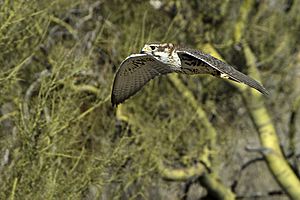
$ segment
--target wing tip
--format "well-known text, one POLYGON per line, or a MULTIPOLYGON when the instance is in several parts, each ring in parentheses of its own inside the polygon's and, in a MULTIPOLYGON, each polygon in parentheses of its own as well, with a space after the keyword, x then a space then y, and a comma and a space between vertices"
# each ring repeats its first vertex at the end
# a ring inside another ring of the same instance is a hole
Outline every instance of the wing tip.
POLYGON ((115 95, 112 93, 111 96, 111 101, 112 107, 117 107, 120 102, 117 102, 115 95))
POLYGON ((264 95, 264 96, 269 97, 270 94, 269 91, 262 86, 261 87, 259 91, 260 92, 264 95))
POLYGON ((258 82, 254 80, 253 84, 249 85, 251 84, 245 83, 245 84, 252 88, 256 90, 266 97, 268 97, 270 94, 268 90, 261 84, 258 82))

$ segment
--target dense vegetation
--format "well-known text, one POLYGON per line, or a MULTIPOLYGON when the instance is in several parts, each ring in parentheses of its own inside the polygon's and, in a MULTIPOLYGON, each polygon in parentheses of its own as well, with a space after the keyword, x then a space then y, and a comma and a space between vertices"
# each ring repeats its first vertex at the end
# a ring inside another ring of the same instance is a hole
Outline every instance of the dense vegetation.
POLYGON ((0 199, 196 199, 203 197, 209 199, 224 199, 257 197, 268 199, 297 199, 297 195, 293 189, 299 185, 300 119, 298 115, 300 103, 300 48, 300 5, 298 0, 258 1, 200 0, 182 1, 178 0, 160 1, 84 0, 22 1, 0 0, 0 195, 0 199), (114 109, 110 103, 110 95, 114 74, 121 61, 132 53, 137 53, 146 42, 170 42, 196 48, 219 57, 263 83, 270 93, 267 98, 248 88, 237 86, 226 81, 207 76, 170 75, 154 79, 136 95, 114 109), (283 166, 284 177, 277 173, 278 167, 283 166))

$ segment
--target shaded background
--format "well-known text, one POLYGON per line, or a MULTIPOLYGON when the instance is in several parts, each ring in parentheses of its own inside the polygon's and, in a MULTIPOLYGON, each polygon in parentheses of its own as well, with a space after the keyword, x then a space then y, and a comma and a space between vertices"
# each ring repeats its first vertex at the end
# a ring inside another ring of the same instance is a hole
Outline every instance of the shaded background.
POLYGON ((195 111, 195 107, 186 100, 171 80, 172 75, 156 78, 148 84, 136 95, 116 109, 110 105, 110 95, 114 74, 122 60, 132 53, 138 53, 146 42, 172 42, 205 51, 208 44, 214 47, 226 62, 247 74, 247 66, 242 43, 246 43, 255 55, 257 68, 260 73, 261 81, 271 94, 263 100, 276 129, 282 149, 290 164, 298 175, 300 146, 299 127, 300 119, 297 115, 299 105, 300 63, 299 41, 300 23, 300 5, 298 0, 228 1, 193 0, 189 1, 154 1, 89 0, 19 1, 1 0, 0 5, 0 148, 0 199, 191 199, 214 199, 207 196, 207 190, 199 184, 196 176, 184 181, 165 180, 157 168, 157 159, 169 167, 178 168, 188 167, 204 162, 220 181, 241 199, 253 199, 256 195, 263 199, 288 199, 277 184, 262 158, 258 134, 239 90, 226 81, 203 75, 190 76, 182 75, 176 76, 192 94, 206 114, 207 119, 217 134, 212 136, 195 111))

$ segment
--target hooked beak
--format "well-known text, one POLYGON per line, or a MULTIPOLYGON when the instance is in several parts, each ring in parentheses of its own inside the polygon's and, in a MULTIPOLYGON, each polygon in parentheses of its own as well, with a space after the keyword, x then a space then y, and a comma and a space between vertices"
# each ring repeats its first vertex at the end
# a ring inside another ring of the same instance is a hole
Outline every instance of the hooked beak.
POLYGON ((142 49, 140 53, 143 54, 151 53, 152 51, 149 45, 145 45, 142 49))

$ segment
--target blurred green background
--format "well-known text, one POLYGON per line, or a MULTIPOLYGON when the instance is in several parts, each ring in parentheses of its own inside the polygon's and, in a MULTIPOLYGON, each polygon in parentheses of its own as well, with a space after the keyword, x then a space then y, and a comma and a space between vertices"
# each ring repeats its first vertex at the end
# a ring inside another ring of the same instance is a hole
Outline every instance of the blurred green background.
POLYGON ((265 0, 261 1, 247 0, 198 0, 183 1, 177 0, 58 0, 48 1, 40 0, 22 1, 0 0, 0 199, 214 199, 205 186, 194 177, 179 181, 166 180, 158 168, 158 162, 175 169, 187 168, 203 162, 214 177, 240 199, 252 199, 256 196, 262 199, 288 199, 270 173, 260 153, 260 142, 255 126, 239 90, 228 82, 208 76, 200 75, 191 76, 181 75, 174 77, 182 82, 204 112, 205 119, 201 120, 194 107, 172 81, 172 75, 155 78, 138 93, 116 109, 111 106, 110 95, 114 74, 122 60, 131 54, 139 52, 146 42, 170 42, 205 51, 205 46, 210 45, 221 55, 224 60, 248 75, 247 61, 243 52, 243 43, 247 44, 255 57, 255 64, 260 73, 261 81, 271 94, 263 100, 279 137, 282 149, 294 171, 298 176, 300 147, 299 127, 300 77, 300 7, 299 0, 265 0), (205 120, 210 123, 210 129, 204 124, 205 120))

